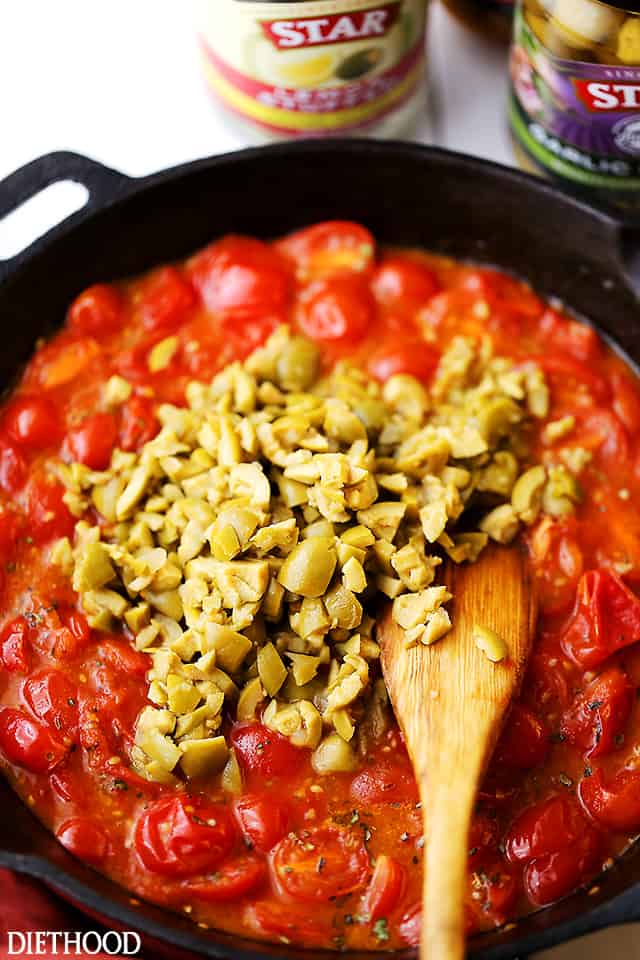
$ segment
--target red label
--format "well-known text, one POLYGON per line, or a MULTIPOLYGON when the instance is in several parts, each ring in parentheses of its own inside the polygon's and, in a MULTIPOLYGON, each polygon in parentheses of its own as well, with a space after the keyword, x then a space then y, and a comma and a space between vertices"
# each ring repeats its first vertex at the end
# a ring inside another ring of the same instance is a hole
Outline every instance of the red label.
POLYGON ((640 110, 640 84, 626 83, 605 82, 574 78, 573 82, 577 96, 590 112, 598 113, 625 110, 640 110))
POLYGON ((279 49, 283 50, 348 42, 384 36, 397 21, 401 5, 399 0, 394 1, 373 9, 346 13, 296 19, 263 21, 261 25, 266 37, 279 49))

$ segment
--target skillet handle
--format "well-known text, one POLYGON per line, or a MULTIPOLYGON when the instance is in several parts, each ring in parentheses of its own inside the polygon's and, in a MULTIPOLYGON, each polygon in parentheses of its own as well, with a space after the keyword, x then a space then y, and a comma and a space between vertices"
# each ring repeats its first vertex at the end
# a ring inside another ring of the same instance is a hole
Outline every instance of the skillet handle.
MULTIPOLYGON (((90 158, 72 152, 58 151, 39 157, 23 166, 0 182, 0 219, 5 217, 28 200, 53 183, 69 180, 83 185, 88 190, 88 198, 84 207, 69 216, 76 216, 92 212, 98 208, 108 205, 125 193, 132 182, 131 178, 90 158)), ((0 259, 0 284, 11 274, 42 240, 42 235, 13 257, 5 260, 0 259)))

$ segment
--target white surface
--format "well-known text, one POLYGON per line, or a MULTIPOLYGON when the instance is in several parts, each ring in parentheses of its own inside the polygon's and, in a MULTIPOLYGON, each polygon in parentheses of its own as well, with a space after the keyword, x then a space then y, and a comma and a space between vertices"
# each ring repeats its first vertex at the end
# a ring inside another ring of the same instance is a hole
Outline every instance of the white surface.
MULTIPOLYGON (((212 109, 198 71, 194 40, 185 0, 55 0, 0 0, 0 178, 38 155, 59 149, 78 151, 135 176, 205 155, 227 151, 243 145, 212 109)), ((506 85, 505 54, 499 48, 482 43, 454 23, 443 10, 434 6, 431 24, 430 53, 434 91, 434 116, 431 128, 425 123, 419 135, 442 145, 508 163, 512 162, 504 109, 506 85)), ((595 960, 606 955, 613 960, 640 960, 640 927, 608 931, 539 956, 539 960, 595 960)), ((35 232, 48 218, 55 219, 60 201, 54 198, 24 216, 21 225, 11 225, 11 242, 35 232)))

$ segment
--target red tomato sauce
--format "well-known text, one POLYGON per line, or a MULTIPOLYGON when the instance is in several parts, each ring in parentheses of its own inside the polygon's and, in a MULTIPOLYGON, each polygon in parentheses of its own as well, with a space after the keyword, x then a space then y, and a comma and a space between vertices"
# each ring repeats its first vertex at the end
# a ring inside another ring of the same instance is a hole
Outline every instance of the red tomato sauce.
POLYGON ((244 794, 232 798, 213 780, 171 787, 146 782, 129 765, 135 719, 146 701, 148 657, 135 651, 129 635, 107 635, 90 629, 69 582, 48 558, 51 543, 75 529, 52 465, 59 457, 102 469, 115 446, 134 451, 156 434, 155 405, 183 402, 185 386, 252 352, 283 321, 321 343, 326 366, 346 356, 381 380, 404 371, 429 382, 452 336, 490 337, 498 354, 540 363, 551 389, 550 421, 574 417, 573 430, 556 440, 545 439, 544 424, 534 427, 534 453, 544 462, 586 450, 591 458, 579 475, 585 499, 569 519, 540 518, 525 536, 540 590, 541 610, 537 639, 520 698, 515 704, 480 792, 468 846, 467 931, 487 930, 550 903, 589 882, 640 832, 640 518, 640 388, 634 375, 591 329, 541 301, 527 286, 495 270, 474 268, 413 250, 379 251, 366 228, 335 222, 302 231, 273 244, 234 236, 217 241, 187 261, 121 284, 92 286, 73 301, 62 331, 38 349, 0 415, 0 577, 3 617, 0 633, 0 765, 20 795, 69 851, 142 897, 187 914, 200 924, 256 937, 311 946, 388 949, 419 941, 423 821, 411 768, 397 728, 366 744, 357 772, 321 777, 314 773, 307 753, 259 724, 226 724, 244 776, 244 794), (134 392, 120 409, 105 406, 102 386, 115 373, 129 380, 134 392), (146 361, 153 346, 171 334, 178 342, 168 368, 151 374, 146 361))

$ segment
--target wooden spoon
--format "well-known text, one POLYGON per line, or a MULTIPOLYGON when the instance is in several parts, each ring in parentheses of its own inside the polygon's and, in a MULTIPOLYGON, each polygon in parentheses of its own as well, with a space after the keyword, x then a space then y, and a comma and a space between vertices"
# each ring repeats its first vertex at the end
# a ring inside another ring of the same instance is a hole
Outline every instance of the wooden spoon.
POLYGON ((464 913, 463 903, 466 886, 469 828, 479 783, 499 737, 511 700, 518 691, 534 635, 537 608, 533 585, 524 553, 517 548, 488 547, 475 564, 447 565, 444 578, 452 594, 452 630, 441 640, 427 648, 422 644, 406 650, 403 630, 392 620, 390 609, 379 623, 378 631, 385 682, 413 764, 422 804, 425 844, 421 960, 460 960, 465 954, 464 913), (509 653, 503 661, 494 664, 476 645, 472 635, 476 626, 487 627, 505 640, 509 653))

